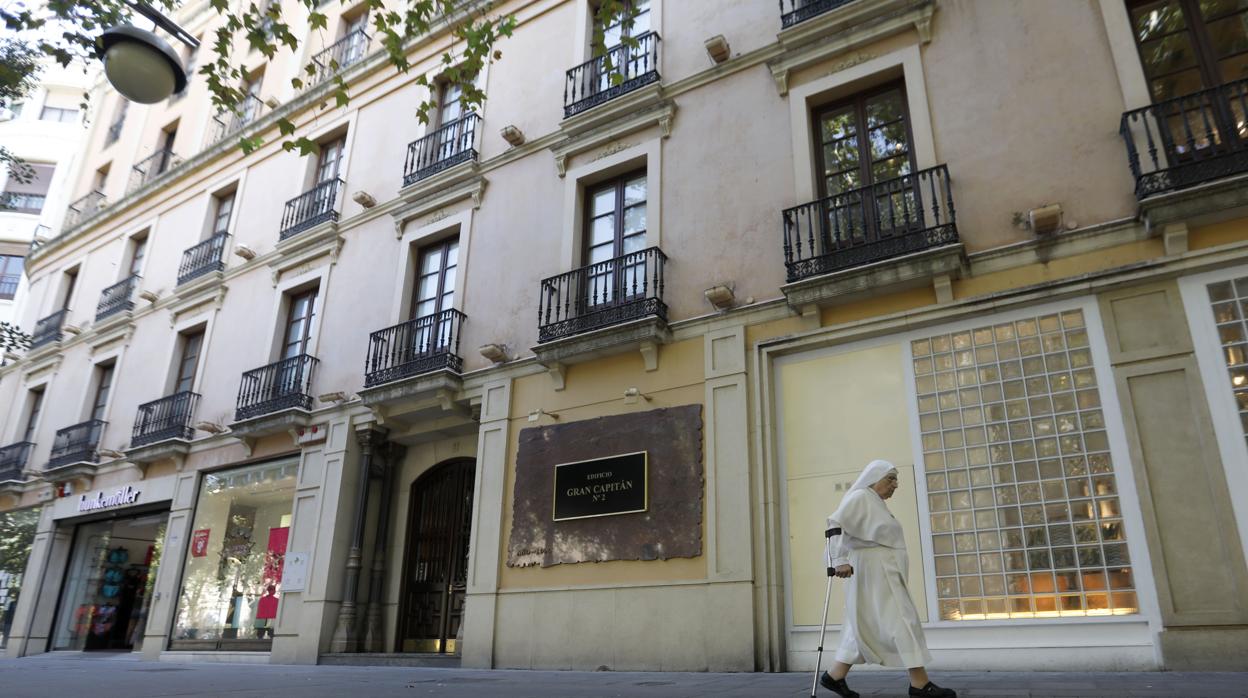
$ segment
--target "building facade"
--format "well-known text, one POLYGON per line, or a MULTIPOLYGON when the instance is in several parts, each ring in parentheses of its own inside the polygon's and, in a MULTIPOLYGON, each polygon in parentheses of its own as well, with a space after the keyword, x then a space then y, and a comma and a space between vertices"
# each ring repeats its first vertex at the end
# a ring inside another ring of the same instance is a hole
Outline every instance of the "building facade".
MULTIPOLYGON (((481 79, 488 101, 468 114, 437 76, 447 30, 411 39, 413 69, 431 76, 438 112, 426 127, 412 113, 428 93, 385 63, 356 7, 332 4, 329 29, 307 32, 298 57, 248 55, 247 99, 238 113, 212 117, 200 79, 165 104, 123 111, 106 89, 95 94, 96 117, 64 231, 30 256, 32 349, 2 372, 3 517, 24 516, 32 548, 5 636, 10 657, 60 650, 131 649, 160 660, 273 662, 446 661, 474 667, 641 670, 795 670, 813 667, 825 580, 822 523, 866 461, 885 457, 900 466, 902 486, 889 504, 908 534, 911 586, 938 668, 1127 669, 1243 667, 1248 628, 1248 419, 1243 418, 1248 250, 1243 12, 1233 3, 1101 0, 1061 3, 926 0, 640 3, 633 27, 604 27, 623 75, 615 81, 591 50, 590 0, 511 0, 489 10, 515 14, 519 27, 481 79), (308 64, 341 70, 353 96, 347 110, 325 106, 326 81, 295 91, 288 80, 308 64), (321 146, 313 157, 283 151, 273 122, 284 115, 321 146), (255 134, 268 142, 245 156, 236 141, 255 134)), ((196 5, 179 18, 196 36, 211 30, 216 15, 196 5)), ((831 632, 841 618, 834 584, 831 632)))

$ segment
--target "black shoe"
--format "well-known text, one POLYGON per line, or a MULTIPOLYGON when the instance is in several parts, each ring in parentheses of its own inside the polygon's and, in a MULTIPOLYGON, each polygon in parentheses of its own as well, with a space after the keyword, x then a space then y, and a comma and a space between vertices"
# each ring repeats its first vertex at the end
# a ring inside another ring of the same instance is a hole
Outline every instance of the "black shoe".
POLYGON ((820 684, 825 688, 845 698, 859 698, 859 694, 848 687, 845 679, 833 679, 826 670, 820 677, 820 684))
POLYGON ((956 691, 946 688, 939 687, 930 681, 922 688, 909 687, 909 696, 920 696, 926 698, 956 698, 956 691))

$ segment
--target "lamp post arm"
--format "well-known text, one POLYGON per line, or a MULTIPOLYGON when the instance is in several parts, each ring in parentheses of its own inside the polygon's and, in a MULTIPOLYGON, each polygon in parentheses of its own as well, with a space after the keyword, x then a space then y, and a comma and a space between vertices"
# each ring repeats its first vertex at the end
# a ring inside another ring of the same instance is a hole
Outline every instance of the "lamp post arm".
POLYGON ((185 44, 193 48, 199 48, 200 42, 170 19, 157 10, 146 3, 135 0, 125 0, 125 2, 137 12, 185 44))

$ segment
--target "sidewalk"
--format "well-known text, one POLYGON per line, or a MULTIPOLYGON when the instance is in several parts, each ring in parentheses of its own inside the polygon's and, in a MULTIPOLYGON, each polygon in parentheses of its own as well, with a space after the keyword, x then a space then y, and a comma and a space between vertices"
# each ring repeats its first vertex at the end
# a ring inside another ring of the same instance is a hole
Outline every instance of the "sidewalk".
MULTIPOLYGON (((12 660, 0 659, 0 696, 7 698, 35 698, 83 696, 94 698, 145 698, 159 696, 204 696, 238 698, 293 696, 300 698, 366 698, 400 696, 407 698, 703 698, 799 698, 809 696, 810 674, 717 674, 601 672, 557 672, 405 668, 156 663, 137 661, 130 655, 85 655, 77 653, 12 660)), ((1187 698, 1248 696, 1248 673, 1060 673, 932 672, 937 683, 957 689, 962 697, 1008 696, 1099 697, 1169 696, 1187 698)), ((866 671, 850 675, 851 686, 865 696, 905 696, 907 683, 901 672, 866 671)), ((819 698, 835 695, 820 689, 819 698)))

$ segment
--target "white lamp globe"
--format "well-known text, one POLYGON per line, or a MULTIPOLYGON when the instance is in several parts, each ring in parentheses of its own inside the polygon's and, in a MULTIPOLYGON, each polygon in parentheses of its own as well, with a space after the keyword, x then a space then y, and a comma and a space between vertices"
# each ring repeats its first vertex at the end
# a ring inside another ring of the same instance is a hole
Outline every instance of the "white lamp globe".
POLYGON ((186 88, 187 79, 176 54, 167 42, 151 32, 126 25, 106 30, 97 41, 97 54, 103 61, 105 74, 110 83, 124 96, 131 101, 144 104, 157 103, 186 88))

